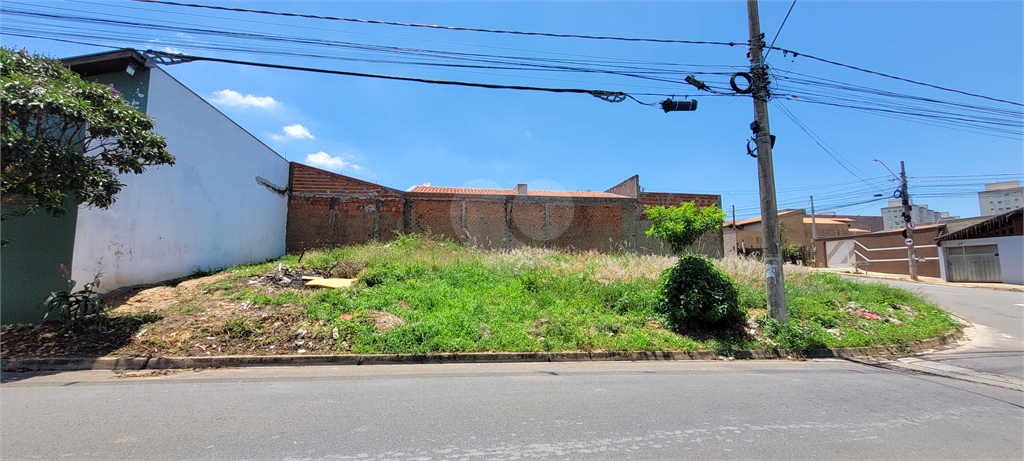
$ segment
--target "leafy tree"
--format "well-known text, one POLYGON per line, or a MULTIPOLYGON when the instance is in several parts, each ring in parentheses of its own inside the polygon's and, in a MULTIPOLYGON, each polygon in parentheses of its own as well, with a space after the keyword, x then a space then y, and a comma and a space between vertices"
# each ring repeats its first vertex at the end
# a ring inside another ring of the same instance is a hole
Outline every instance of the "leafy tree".
POLYGON ((78 204, 84 203, 101 208, 109 207, 123 186, 116 175, 127 173, 140 174, 148 166, 174 163, 174 157, 167 152, 165 138, 153 132, 153 119, 127 104, 112 86, 87 82, 55 60, 21 51, 0 48, 0 78, 2 82, 0 113, 3 159, 0 181, 0 193, 3 205, 21 205, 19 214, 30 213, 40 208, 57 217, 65 212, 66 200, 70 194, 78 204))
POLYGON ((702 235, 709 231, 719 229, 725 216, 725 212, 714 205, 698 209, 694 202, 683 202, 678 207, 652 206, 645 206, 645 212, 651 223, 651 228, 646 232, 647 236, 660 238, 668 242, 676 255, 683 255, 688 247, 698 240, 702 235))

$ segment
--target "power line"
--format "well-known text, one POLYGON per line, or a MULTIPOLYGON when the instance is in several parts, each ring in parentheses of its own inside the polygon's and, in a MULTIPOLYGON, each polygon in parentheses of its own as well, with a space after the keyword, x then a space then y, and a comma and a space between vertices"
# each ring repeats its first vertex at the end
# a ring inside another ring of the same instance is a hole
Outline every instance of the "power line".
POLYGON ((352 22, 356 23, 375 24, 447 30, 480 32, 530 36, 541 36, 548 37, 642 42, 689 44, 722 45, 732 46, 745 44, 741 42, 695 41, 685 40, 615 37, 611 36, 597 36, 573 34, 563 34, 506 30, 448 26, 361 19, 330 16, 248 9, 166 1, 162 0, 132 0, 138 2, 160 4, 174 6, 259 14, 327 20, 352 22))
MULTIPOLYGON (((678 75, 689 74, 718 75, 731 75, 727 72, 706 72, 631 66, 606 63, 596 64, 578 60, 562 61, 544 58, 492 55, 444 51, 415 49, 329 40, 266 34, 243 31, 206 29, 191 26, 183 27, 141 23, 136 19, 130 22, 108 19, 13 10, 7 7, 7 15, 34 17, 65 21, 95 23, 135 29, 142 28, 180 33, 212 35, 231 39, 262 40, 300 44, 306 46, 323 46, 370 52, 392 53, 415 56, 419 59, 434 59, 476 62, 481 64, 456 64, 449 62, 435 62, 380 60, 350 57, 330 56, 308 53, 289 53, 279 47, 269 50, 263 48, 241 48, 215 47, 193 44, 186 45, 195 48, 223 50, 235 50, 252 53, 321 58, 341 59, 356 61, 398 64, 509 70, 599 73, 684 85, 682 80, 654 76, 660 74, 678 75)), ((46 32, 58 36, 67 36, 63 26, 61 30, 46 32)), ((89 30, 85 32, 94 37, 97 31, 89 30)), ((12 29, 9 25, 5 30, 11 36, 12 29)), ((22 30, 14 28, 15 33, 22 30)))
POLYGON ((780 26, 780 27, 767 50, 763 58, 766 59, 770 53, 786 22, 795 5, 796 1, 797 0, 793 0, 793 2, 790 7, 780 26))
POLYGON ((846 166, 843 162, 851 164, 849 165, 863 174, 865 173, 859 170, 850 162, 838 152, 828 146, 817 136, 803 123, 797 119, 795 115, 784 106, 776 101, 773 101, 774 105, 782 111, 793 123, 810 137, 813 141, 845 170, 858 179, 867 184, 873 187, 878 187, 878 184, 872 184, 846 166))
MULTIPOLYGON (((493 89, 501 89, 563 93, 588 94, 609 102, 618 102, 630 96, 622 92, 568 88, 552 88, 512 85, 504 85, 432 79, 374 74, 285 65, 261 63, 246 61, 189 55, 146 50, 146 54, 188 62, 195 61, 204 61, 280 69, 350 76, 374 78, 444 85, 449 85, 493 89)), ((635 98, 631 98, 638 102, 635 98)))
POLYGON ((973 97, 1024 107, 1024 104, 1012 101, 1005 100, 968 92, 922 82, 892 75, 842 63, 782 48, 773 48, 770 49, 778 49, 786 53, 791 53, 795 57, 802 56, 809 59, 870 74, 900 81, 912 84, 973 97))
MULTIPOLYGON (((174 2, 162 0, 132 0, 138 2, 160 4, 174 6, 260 14, 362 23, 412 27, 446 30, 466 31, 533 36, 640 42, 721 45, 735 46, 743 43, 731 42, 679 40, 665 39, 637 38, 532 32, 436 25, 362 19, 260 10, 174 2)), ((926 87, 1023 107, 1024 104, 926 83, 913 80, 842 63, 786 49, 769 46, 766 50, 778 49, 786 53, 792 53, 795 57, 800 56, 837 66, 926 87)))
POLYGON ((969 175, 949 175, 927 176, 908 176, 908 179, 935 178, 963 178, 986 177, 994 177, 1017 176, 1024 176, 1024 173, 1010 173, 1006 174, 991 174, 969 175))

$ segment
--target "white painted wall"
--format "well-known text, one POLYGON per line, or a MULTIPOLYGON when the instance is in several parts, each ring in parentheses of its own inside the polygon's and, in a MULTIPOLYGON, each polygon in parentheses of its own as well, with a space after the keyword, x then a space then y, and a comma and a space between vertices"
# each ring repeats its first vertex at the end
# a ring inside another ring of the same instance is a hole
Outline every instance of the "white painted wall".
POLYGON ((96 273, 102 272, 100 290, 105 291, 124 286, 161 281, 189 275, 199 269, 217 269, 275 258, 285 253, 286 198, 257 183, 257 175, 282 188, 288 185, 288 162, 162 70, 151 68, 147 112, 155 119, 156 131, 166 138, 169 152, 176 156, 176 165, 149 168, 141 175, 123 175, 121 179, 125 184, 115 203, 107 210, 80 208, 75 240, 73 277, 77 280, 91 280, 96 273))
POLYGON ((1024 285, 1024 236, 1009 236, 947 241, 941 242, 940 261, 940 270, 942 279, 948 281, 949 277, 947 270, 947 249, 955 247, 989 245, 998 245, 998 249, 1001 275, 1004 283, 1020 285, 1024 285))

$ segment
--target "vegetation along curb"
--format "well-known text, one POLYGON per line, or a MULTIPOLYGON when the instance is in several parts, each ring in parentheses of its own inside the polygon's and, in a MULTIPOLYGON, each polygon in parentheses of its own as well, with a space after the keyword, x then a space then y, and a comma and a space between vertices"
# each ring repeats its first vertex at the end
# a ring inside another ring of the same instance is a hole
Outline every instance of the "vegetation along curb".
MULTIPOLYGON (((329 365, 357 365, 431 363, 601 361, 684 360, 720 360, 721 356, 710 350, 685 352, 678 351, 594 352, 494 352, 418 354, 378 354, 247 356, 167 357, 120 357, 27 359, 3 362, 2 370, 8 372, 19 371, 127 370, 225 367, 329 365)), ((962 329, 942 336, 902 345, 815 349, 806 353, 781 349, 735 351, 735 359, 762 360, 789 358, 842 358, 905 355, 956 343, 963 335, 962 329)))

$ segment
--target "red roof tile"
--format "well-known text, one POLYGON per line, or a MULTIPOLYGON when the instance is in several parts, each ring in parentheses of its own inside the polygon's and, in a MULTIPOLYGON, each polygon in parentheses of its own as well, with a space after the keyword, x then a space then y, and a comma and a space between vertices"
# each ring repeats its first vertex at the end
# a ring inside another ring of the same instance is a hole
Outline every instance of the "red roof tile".
MULTIPOLYGON (((425 186, 415 186, 409 192, 416 192, 467 195, 517 195, 515 190, 511 189, 491 189, 469 188, 425 186)), ((620 195, 603 192, 579 191, 556 191, 528 190, 527 195, 532 196, 563 197, 613 198, 629 198, 620 195)))

